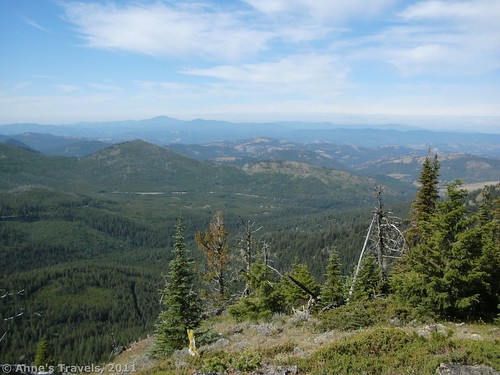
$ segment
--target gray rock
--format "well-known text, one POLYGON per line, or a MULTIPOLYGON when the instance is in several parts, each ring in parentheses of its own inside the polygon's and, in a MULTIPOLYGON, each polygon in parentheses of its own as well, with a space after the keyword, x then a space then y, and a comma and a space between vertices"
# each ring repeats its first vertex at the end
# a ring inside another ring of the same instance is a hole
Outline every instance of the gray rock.
POLYGON ((436 370, 436 375, 500 375, 500 373, 492 368, 488 366, 482 365, 478 365, 474 366, 449 363, 442 363, 436 370))

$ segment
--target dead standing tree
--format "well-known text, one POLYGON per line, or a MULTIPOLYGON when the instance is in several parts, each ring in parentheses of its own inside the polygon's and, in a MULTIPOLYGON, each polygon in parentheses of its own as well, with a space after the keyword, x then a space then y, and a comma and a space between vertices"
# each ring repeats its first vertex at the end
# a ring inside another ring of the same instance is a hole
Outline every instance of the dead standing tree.
POLYGON ((218 302, 223 304, 226 296, 226 270, 229 263, 229 247, 227 243, 227 239, 228 233, 225 227, 223 215, 222 211, 217 211, 214 215, 209 225, 209 229, 203 233, 198 231, 195 236, 198 246, 206 255, 208 264, 211 269, 210 275, 212 280, 217 284, 217 295, 218 302))
MULTIPOLYGON (((15 324, 16 319, 28 316, 28 317, 33 316, 37 317, 37 318, 42 316, 39 312, 35 312, 31 314, 27 313, 23 307, 17 309, 12 312, 10 316, 2 317, 0 318, 3 324, 15 324)), ((11 298, 15 298, 24 297, 25 289, 20 290, 16 292, 5 291, 3 289, 0 296, 1 303, 8 304, 12 301, 11 298)), ((10 328, 6 328, 1 330, 0 335, 0 343, 6 338, 10 328)))
POLYGON ((391 216, 383 208, 382 198, 383 186, 376 186, 375 193, 377 201, 377 205, 373 212, 372 220, 369 226, 354 275, 351 287, 349 293, 349 298, 351 297, 359 272, 362 267, 364 258, 367 254, 372 253, 375 258, 384 278, 386 278, 393 260, 401 257, 406 247, 405 239, 398 226, 401 220, 397 217, 391 216))
MULTIPOLYGON (((262 227, 255 229, 253 229, 256 223, 249 220, 245 222, 242 218, 242 222, 244 229, 244 231, 241 237, 241 249, 242 255, 245 261, 245 271, 247 275, 249 274, 252 262, 254 257, 253 252, 253 237, 255 233, 262 229, 262 227)), ((249 295, 251 291, 248 278, 246 278, 245 288, 242 295, 249 295)))

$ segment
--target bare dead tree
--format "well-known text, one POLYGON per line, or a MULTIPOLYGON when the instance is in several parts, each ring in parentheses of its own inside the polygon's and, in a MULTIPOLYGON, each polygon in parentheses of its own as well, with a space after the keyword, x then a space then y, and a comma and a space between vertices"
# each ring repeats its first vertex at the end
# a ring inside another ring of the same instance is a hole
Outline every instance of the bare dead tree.
POLYGON ((265 240, 262 244, 262 260, 265 265, 268 266, 269 262, 269 256, 270 244, 266 241, 265 240))
MULTIPOLYGON (((39 312, 35 312, 32 314, 27 314, 24 308, 20 308, 17 312, 12 315, 2 318, 2 321, 7 323, 14 322, 18 318, 25 316, 33 315, 41 318, 41 314, 39 312)), ((10 298, 18 298, 24 296, 25 289, 22 289, 16 292, 6 291, 2 291, 2 295, 0 295, 0 300, 2 300, 2 303, 9 303, 8 300, 10 298)), ((0 342, 2 342, 7 336, 9 329, 5 328, 4 332, 0 335, 0 342)))
POLYGON ((362 266, 365 255, 370 252, 374 255, 378 265, 382 272, 383 278, 387 276, 392 260, 400 258, 405 250, 406 244, 404 237, 398 226, 401 220, 396 217, 388 215, 391 213, 384 211, 382 199, 383 187, 379 185, 375 187, 375 194, 377 201, 377 205, 374 209, 371 223, 370 223, 355 271, 351 287, 349 293, 349 297, 352 295, 354 286, 359 272, 362 266))
MULTIPOLYGON (((244 230, 242 234, 240 242, 241 244, 241 250, 243 257, 245 261, 245 271, 247 274, 250 272, 250 268, 254 258, 253 253, 253 238, 255 233, 262 229, 262 227, 256 228, 258 229, 253 229, 256 223, 249 220, 245 221, 242 218, 241 220, 244 230)), ((251 291, 250 292, 249 280, 247 279, 244 290, 243 295, 249 295, 251 291)))

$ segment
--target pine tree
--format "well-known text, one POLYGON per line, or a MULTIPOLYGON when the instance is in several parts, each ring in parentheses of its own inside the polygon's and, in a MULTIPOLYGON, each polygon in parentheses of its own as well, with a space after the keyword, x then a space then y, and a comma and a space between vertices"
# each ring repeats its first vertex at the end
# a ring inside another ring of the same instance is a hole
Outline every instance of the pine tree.
POLYGON ((344 304, 345 300, 344 291, 344 279, 341 272, 341 263, 337 251, 332 248, 326 270, 326 280, 321 289, 321 296, 320 307, 324 307, 332 305, 337 306, 344 304))
POLYGON ((261 262, 255 262, 251 264, 249 272, 245 273, 245 279, 248 286, 249 294, 244 295, 241 299, 229 308, 229 314, 238 321, 247 320, 259 320, 268 318, 275 313, 283 312, 283 297, 280 289, 277 284, 273 273, 270 268, 261 262))
MULTIPOLYGON (((310 299, 310 296, 290 279, 288 274, 281 278, 280 289, 283 295, 286 308, 291 309, 302 305, 306 305, 310 299)), ((315 278, 309 271, 305 264, 300 264, 296 259, 289 274, 296 280, 302 284, 314 294, 319 295, 320 291, 320 287, 316 282, 315 278)))
POLYGON ((191 269, 192 261, 187 258, 187 249, 185 243, 184 226, 181 218, 176 227, 175 241, 174 246, 174 258, 170 263, 170 270, 166 278, 165 288, 160 291, 162 310, 159 315, 156 327, 156 342, 153 354, 159 356, 169 354, 175 350, 184 348, 188 346, 187 329, 194 329, 198 327, 201 321, 201 303, 194 289, 194 276, 191 269))
POLYGON ((466 192, 458 188, 459 183, 448 185, 447 192, 448 199, 438 204, 434 215, 429 219, 428 236, 403 259, 403 266, 393 273, 391 285, 397 296, 404 301, 419 308, 424 312, 431 312, 438 316, 446 318, 464 318, 468 319, 482 317, 493 314, 498 297, 498 277, 495 276, 499 265, 498 242, 495 238, 495 221, 488 222, 481 219, 485 217, 485 212, 481 211, 476 215, 470 216, 465 208, 464 199, 466 192))
POLYGON ((416 198, 412 205, 411 216, 411 226, 406 232, 406 239, 411 248, 422 242, 427 232, 429 221, 435 212, 439 197, 439 188, 438 190, 440 164, 436 154, 433 159, 428 156, 425 158, 418 181, 420 185, 416 198))
POLYGON ((51 361, 50 356, 50 351, 49 344, 47 339, 44 335, 38 342, 36 348, 34 363, 34 366, 42 371, 41 369, 42 367, 48 370, 49 365, 51 361))
POLYGON ((375 258, 372 254, 368 254, 364 259, 360 270, 352 288, 352 293, 350 297, 350 302, 355 301, 361 301, 369 299, 373 299, 382 292, 384 279, 382 273, 381 268, 379 267, 375 258))

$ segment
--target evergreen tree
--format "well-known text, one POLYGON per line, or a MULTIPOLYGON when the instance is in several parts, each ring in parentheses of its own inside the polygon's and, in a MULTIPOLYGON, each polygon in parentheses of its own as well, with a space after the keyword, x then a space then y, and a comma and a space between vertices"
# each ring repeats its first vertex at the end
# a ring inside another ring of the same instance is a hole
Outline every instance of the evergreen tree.
POLYGON ((170 270, 166 278, 165 288, 160 291, 162 308, 163 308, 159 315, 156 327, 156 342, 154 350, 154 354, 158 356, 169 354, 175 350, 184 348, 188 345, 187 333, 187 329, 194 329, 199 326, 201 319, 201 303, 194 289, 194 276, 191 269, 192 261, 187 258, 183 223, 181 218, 176 226, 176 230, 174 248, 174 258, 170 263, 170 270))
POLYGON ((276 313, 283 312, 283 297, 279 288, 275 280, 273 272, 263 262, 255 262, 251 264, 249 272, 245 273, 245 279, 248 286, 249 294, 244 296, 237 302, 229 308, 229 314, 239 321, 244 320, 257 320, 269 318, 272 314, 276 313))
POLYGON ((49 344, 47 339, 44 335, 38 342, 36 346, 36 349, 34 362, 34 366, 39 369, 43 367, 48 370, 49 365, 51 361, 50 356, 50 349, 49 344))
POLYGON ((326 269, 326 280, 321 289, 321 300, 319 306, 324 307, 332 305, 337 306, 344 304, 345 300, 344 291, 344 279, 341 272, 341 263, 337 251, 333 248, 330 253, 330 257, 326 269))
POLYGON ((434 216, 429 219, 428 237, 403 258, 402 264, 393 275, 391 282, 392 287, 398 297, 425 312, 431 312, 445 318, 472 318, 485 317, 493 313, 494 306, 498 300, 498 279, 497 275, 499 265, 498 244, 498 233, 498 222, 480 220, 486 216, 484 210, 471 217, 466 210, 464 203, 465 191, 458 188, 459 183, 448 185, 447 192, 448 199, 438 204, 434 216))
POLYGON ((369 299, 373 299, 382 292, 384 281, 381 269, 378 265, 374 256, 370 253, 365 256, 360 270, 354 283, 352 290, 352 293, 349 299, 351 301, 361 301, 369 299))
POLYGON ((300 264, 296 259, 290 273, 281 278, 280 288, 283 295, 286 308, 289 309, 307 304, 310 298, 310 296, 302 289, 293 282, 288 276, 289 275, 302 284, 314 294, 319 295, 320 291, 320 287, 317 283, 313 275, 309 272, 308 267, 304 264, 300 264))
POLYGON ((452 258, 450 262, 458 271, 452 277, 455 302, 454 315, 467 318, 491 318, 498 314, 498 309, 500 302, 500 278, 497 273, 500 268, 500 223, 493 210, 494 203, 490 201, 489 196, 485 194, 479 212, 469 220, 470 224, 464 231, 457 236, 457 240, 452 247, 452 258))
POLYGON ((410 227, 406 232, 406 239, 411 248, 422 242, 428 228, 427 224, 435 212, 439 197, 439 188, 438 190, 440 164, 436 154, 433 159, 427 156, 423 164, 421 173, 418 180, 420 186, 415 200, 412 205, 411 216, 411 222, 410 227))

